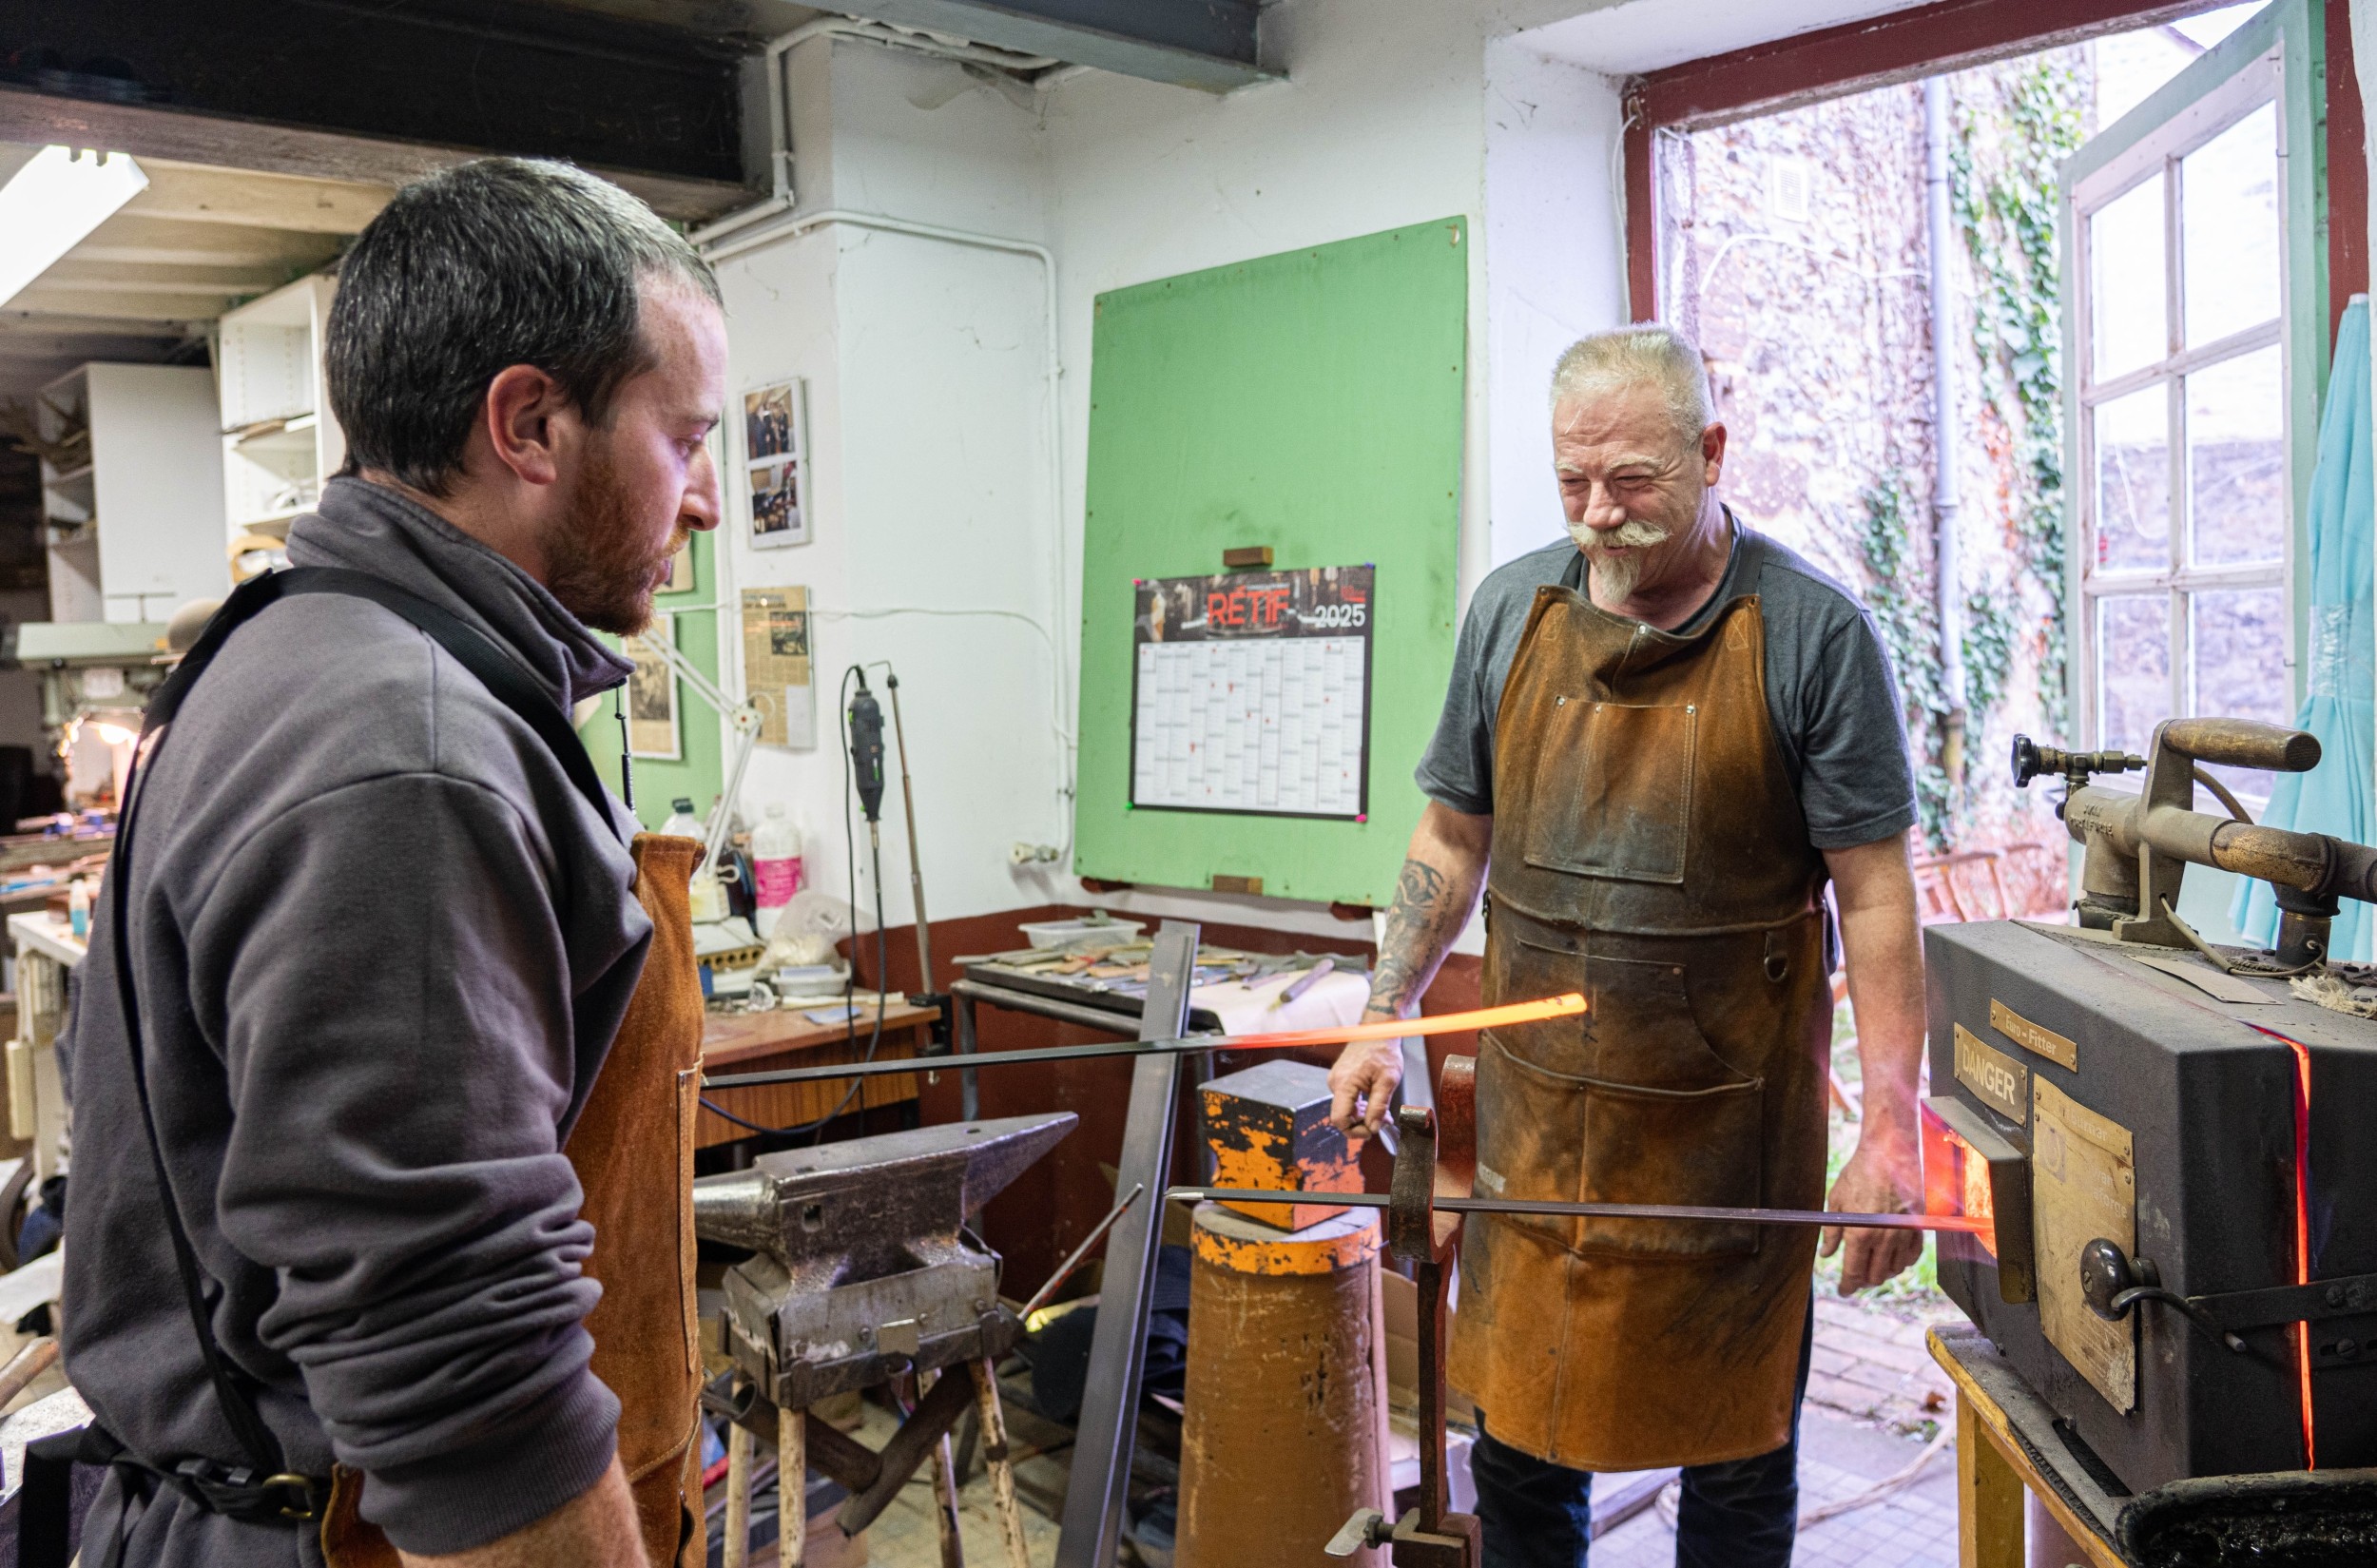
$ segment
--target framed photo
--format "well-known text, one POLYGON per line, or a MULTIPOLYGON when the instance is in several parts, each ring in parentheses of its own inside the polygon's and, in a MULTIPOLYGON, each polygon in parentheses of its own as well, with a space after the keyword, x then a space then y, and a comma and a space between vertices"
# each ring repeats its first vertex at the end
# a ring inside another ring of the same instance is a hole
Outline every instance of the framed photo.
POLYGON ((758 549, 806 544, 811 538, 806 504, 807 442, 804 380, 795 378, 762 386, 744 394, 744 461, 752 545, 758 549))
MULTIPOLYGON (((677 684, 671 669, 639 639, 628 648, 634 666, 626 688, 629 756, 636 758, 677 760, 683 755, 677 704, 677 684)), ((673 615, 658 614, 643 637, 673 643, 673 615)))

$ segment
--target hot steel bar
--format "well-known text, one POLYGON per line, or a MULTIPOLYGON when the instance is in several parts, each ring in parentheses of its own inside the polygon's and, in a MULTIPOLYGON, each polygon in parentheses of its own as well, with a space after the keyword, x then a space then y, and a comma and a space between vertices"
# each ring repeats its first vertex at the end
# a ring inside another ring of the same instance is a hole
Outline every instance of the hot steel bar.
MULTIPOLYGON (((1432 1204, 1435 1211, 1449 1213, 1489 1213, 1568 1217, 1702 1220, 1739 1223, 1970 1232, 1990 1230, 1993 1222, 1985 1217, 1911 1213, 1878 1213, 1800 1210, 1519 1200, 1437 1196, 1432 1204)), ((1277 1203, 1278 1191, 1177 1186, 1167 1191, 1167 1202, 1277 1203)), ((1386 1210, 1393 1206, 1389 1194, 1329 1191, 1324 1200, 1331 1205, 1386 1210)))
MULTIPOLYGON (((1321 1029, 1232 1036, 1204 1035, 1159 1040, 985 1053, 975 1055, 964 1065, 975 1068, 1126 1055, 1155 1055, 1342 1045, 1361 1040, 1397 1038, 1516 1024, 1583 1014, 1588 1008, 1583 996, 1573 993, 1558 997, 1455 1014, 1321 1029)), ((924 1061, 904 1057, 872 1062, 837 1064, 704 1078, 703 1089, 709 1090, 913 1073, 945 1065, 938 1057, 924 1061)))

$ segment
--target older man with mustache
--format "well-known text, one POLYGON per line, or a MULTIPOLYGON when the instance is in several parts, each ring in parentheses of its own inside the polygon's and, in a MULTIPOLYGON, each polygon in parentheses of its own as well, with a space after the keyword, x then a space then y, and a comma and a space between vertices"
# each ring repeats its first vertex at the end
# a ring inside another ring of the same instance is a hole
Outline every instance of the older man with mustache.
MULTIPOLYGON (((1922 1196, 1914 1107, 1924 995, 1906 834, 1916 816, 1898 695, 1873 623, 1846 589, 1737 519, 1714 494, 1728 445, 1696 348, 1671 328, 1640 326, 1583 339, 1560 358, 1552 383, 1555 469, 1572 539, 1508 563, 1482 583, 1464 621, 1448 703, 1417 778, 1431 800, 1412 841, 1373 979, 1372 1016, 1409 1016, 1484 889, 1487 899, 1486 1001, 1583 990, 1589 1015, 1484 1034, 1478 1065, 1478 1189, 1509 1198, 1815 1207, 1825 1184, 1832 972, 1845 953, 1866 1088, 1860 1143, 1829 1194, 1835 1210, 1913 1210, 1922 1196)), ((1573 1568, 1587 1561, 1590 1473, 1682 1466, 1677 1562, 1717 1568, 1788 1564, 1795 1533, 1797 1414, 1808 1369, 1814 1236, 1737 1225, 1476 1217, 1465 1233, 1451 1381, 1476 1397, 1484 1429, 1473 1460, 1488 1565, 1573 1568)), ((1376 1132, 1404 1069, 1394 1044, 1349 1047, 1331 1074, 1339 1126, 1376 1132)), ((1884 1282, 1916 1259, 1918 1236, 1862 1230, 1847 1237, 1842 1293, 1884 1282)))

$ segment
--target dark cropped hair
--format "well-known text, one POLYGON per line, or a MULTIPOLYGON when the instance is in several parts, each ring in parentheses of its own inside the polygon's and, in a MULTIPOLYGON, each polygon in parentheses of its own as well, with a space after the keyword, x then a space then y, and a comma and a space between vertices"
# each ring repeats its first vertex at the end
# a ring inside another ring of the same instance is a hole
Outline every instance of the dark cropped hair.
POLYGON ((493 158, 461 164, 404 187, 366 227, 342 263, 327 327, 324 366, 328 398, 349 446, 346 472, 376 468, 426 494, 441 494, 461 467, 469 436, 493 377, 511 365, 529 364, 551 374, 585 416, 599 424, 621 382, 648 366, 647 348, 639 336, 639 288, 654 277, 695 288, 718 301, 715 275, 696 250, 640 201, 604 180, 560 163, 493 158))

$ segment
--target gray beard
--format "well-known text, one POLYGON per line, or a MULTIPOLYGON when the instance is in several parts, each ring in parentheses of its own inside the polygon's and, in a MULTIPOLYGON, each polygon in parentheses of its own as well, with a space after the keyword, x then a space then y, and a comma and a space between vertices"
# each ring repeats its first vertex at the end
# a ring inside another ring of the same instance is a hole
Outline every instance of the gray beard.
POLYGON ((1588 550, 1587 556, 1591 577, 1589 586, 1597 584, 1603 597, 1613 603, 1622 602, 1631 596, 1639 580, 1643 558, 1638 551, 1614 556, 1588 550))

